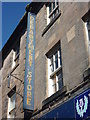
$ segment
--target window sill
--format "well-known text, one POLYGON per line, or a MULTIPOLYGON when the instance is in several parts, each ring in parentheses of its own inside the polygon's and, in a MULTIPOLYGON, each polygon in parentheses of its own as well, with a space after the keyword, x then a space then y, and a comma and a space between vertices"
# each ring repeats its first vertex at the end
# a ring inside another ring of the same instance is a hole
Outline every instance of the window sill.
POLYGON ((53 24, 59 17, 61 14, 61 12, 59 12, 52 20, 45 28, 42 33, 42 36, 48 31, 53 24))
POLYGON ((16 108, 13 108, 9 113, 10 115, 14 112, 16 108))
POLYGON ((58 68, 53 72, 52 73, 50 76, 51 79, 57 72, 61 70, 61 66, 58 68))
POLYGON ((66 86, 62 86, 64 87, 49 97, 42 101, 42 106, 43 108, 50 105, 53 101, 56 101, 56 99, 61 97, 62 95, 66 93, 67 89, 66 86))

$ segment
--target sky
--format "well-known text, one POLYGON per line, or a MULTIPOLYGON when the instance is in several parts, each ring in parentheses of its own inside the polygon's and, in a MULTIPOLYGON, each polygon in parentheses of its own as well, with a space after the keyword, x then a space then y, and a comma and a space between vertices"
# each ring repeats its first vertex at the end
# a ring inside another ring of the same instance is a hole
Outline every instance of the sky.
POLYGON ((31 2, 2 2, 2 47, 0 44, 0 51, 5 44, 15 29, 23 15, 24 15, 25 11, 25 9, 26 5, 30 3, 31 2))

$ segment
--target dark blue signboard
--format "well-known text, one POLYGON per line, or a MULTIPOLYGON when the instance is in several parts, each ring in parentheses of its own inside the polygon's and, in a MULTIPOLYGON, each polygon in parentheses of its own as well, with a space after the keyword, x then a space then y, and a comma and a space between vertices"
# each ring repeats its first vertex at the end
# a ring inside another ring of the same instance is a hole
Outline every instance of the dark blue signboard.
POLYGON ((74 99, 72 99, 59 106, 51 111, 50 111, 39 119, 41 120, 45 119, 49 119, 49 118, 53 120, 57 120, 55 119, 59 120, 57 119, 66 120, 73 120, 74 116, 75 116, 74 107, 74 99))
POLYGON ((24 95, 23 108, 29 110, 34 110, 34 70, 35 72, 34 67, 34 65, 35 61, 34 63, 35 53, 35 15, 34 15, 29 12, 28 11, 28 15, 27 30, 27 34, 26 49, 26 56, 25 71, 24 86, 24 95))
POLYGON ((75 110, 76 120, 79 119, 83 119, 81 120, 88 118, 90 115, 90 89, 86 91, 75 98, 75 110))
POLYGON ((65 120, 78 120, 76 119, 80 120, 81 117, 81 120, 83 120, 89 117, 90 117, 90 89, 82 93, 78 96, 71 99, 67 101, 61 105, 60 105, 47 113, 40 118, 38 119, 41 120, 51 118, 53 120, 57 119, 58 120, 58 119, 65 120))

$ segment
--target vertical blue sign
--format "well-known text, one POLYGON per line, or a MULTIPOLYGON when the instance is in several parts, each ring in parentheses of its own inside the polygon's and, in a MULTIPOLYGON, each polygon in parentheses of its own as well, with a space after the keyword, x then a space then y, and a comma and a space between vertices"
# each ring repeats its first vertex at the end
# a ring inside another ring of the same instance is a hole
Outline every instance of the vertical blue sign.
POLYGON ((35 61, 34 63, 35 55, 35 15, 30 13, 31 12, 28 12, 28 16, 27 27, 27 33, 26 48, 26 56, 25 67, 25 71, 24 86, 24 95, 23 108, 29 110, 34 110, 34 74, 35 70, 34 70, 35 68, 34 67, 35 61))
POLYGON ((90 117, 90 89, 86 91, 75 98, 75 108, 76 120, 81 119, 79 120, 83 120, 89 117, 90 117))

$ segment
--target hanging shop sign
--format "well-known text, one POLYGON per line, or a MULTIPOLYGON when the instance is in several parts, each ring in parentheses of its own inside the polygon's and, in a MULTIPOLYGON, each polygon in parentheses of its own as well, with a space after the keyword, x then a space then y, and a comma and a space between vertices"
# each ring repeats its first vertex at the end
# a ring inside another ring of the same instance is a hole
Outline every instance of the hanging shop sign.
POLYGON ((27 33, 26 48, 26 56, 25 67, 25 71, 24 86, 24 95, 23 108, 29 110, 34 110, 34 74, 35 70, 34 70, 35 68, 34 67, 35 61, 34 63, 35 53, 35 15, 30 13, 31 12, 28 12, 28 16, 27 27, 27 33))

